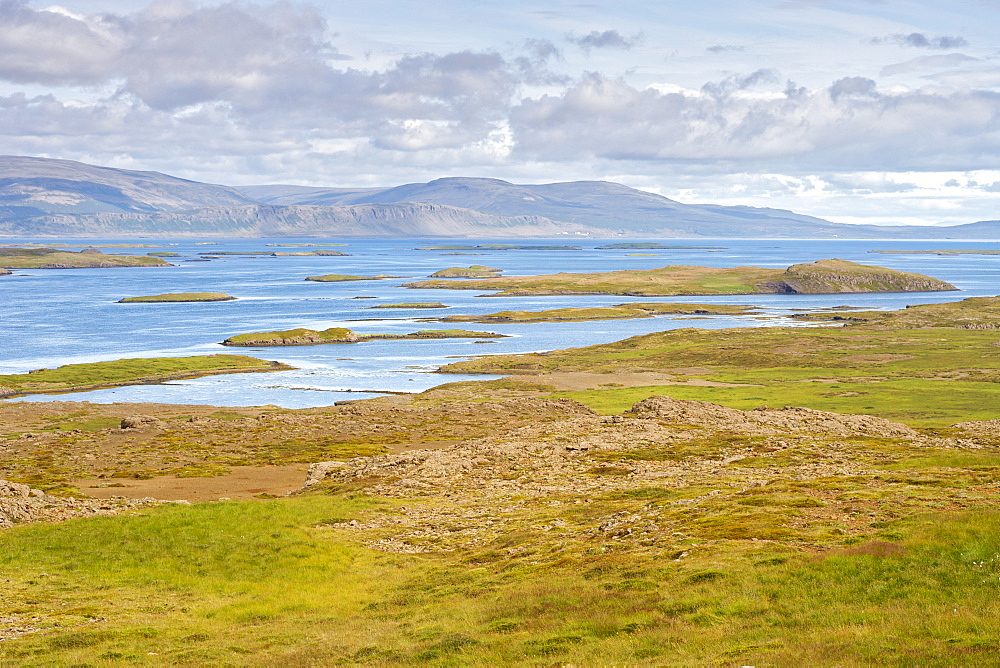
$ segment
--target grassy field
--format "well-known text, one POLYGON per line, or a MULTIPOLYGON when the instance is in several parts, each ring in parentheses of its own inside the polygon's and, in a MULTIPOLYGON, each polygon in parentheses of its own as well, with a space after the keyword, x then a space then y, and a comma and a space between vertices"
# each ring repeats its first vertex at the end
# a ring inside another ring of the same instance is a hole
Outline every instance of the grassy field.
POLYGON ((640 399, 657 394, 715 402, 742 409, 764 406, 796 405, 839 412, 871 414, 916 425, 937 426, 968 419, 996 419, 1000 402, 1000 333, 989 328, 1000 322, 1000 298, 976 298, 950 304, 925 305, 894 312, 873 312, 808 316, 853 323, 846 327, 743 328, 719 330, 680 329, 640 336, 609 344, 518 356, 492 356, 447 365, 443 370, 456 373, 543 374, 551 372, 662 372, 672 374, 678 382, 700 379, 733 385, 729 387, 670 385, 563 393, 559 395, 582 401, 604 413, 620 412, 640 399))
POLYGON ((811 294, 956 290, 955 286, 926 276, 834 259, 790 266, 785 271, 747 266, 726 268, 674 265, 650 270, 625 270, 597 273, 562 273, 547 275, 492 278, 460 281, 428 280, 405 283, 405 287, 428 289, 455 289, 496 290, 495 296, 553 295, 566 294, 603 294, 645 296, 796 293, 811 294))

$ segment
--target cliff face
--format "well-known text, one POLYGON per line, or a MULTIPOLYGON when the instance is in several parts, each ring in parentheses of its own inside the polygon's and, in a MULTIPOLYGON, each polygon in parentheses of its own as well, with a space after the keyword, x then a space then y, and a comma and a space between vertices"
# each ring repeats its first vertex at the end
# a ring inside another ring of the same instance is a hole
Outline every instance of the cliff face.
POLYGON ((861 293, 888 292, 954 291, 958 289, 951 284, 928 276, 874 266, 862 265, 838 259, 829 259, 789 266, 782 278, 757 284, 761 291, 788 294, 861 293))
POLYGON ((127 235, 140 233, 166 236, 206 235, 255 237, 308 236, 370 237, 419 236, 466 237, 470 236, 541 237, 591 232, 581 225, 554 222, 537 216, 498 216, 450 206, 419 203, 394 204, 371 204, 335 207, 254 205, 206 208, 188 212, 53 214, 22 220, 0 221, 0 234, 25 234, 75 236, 127 235))

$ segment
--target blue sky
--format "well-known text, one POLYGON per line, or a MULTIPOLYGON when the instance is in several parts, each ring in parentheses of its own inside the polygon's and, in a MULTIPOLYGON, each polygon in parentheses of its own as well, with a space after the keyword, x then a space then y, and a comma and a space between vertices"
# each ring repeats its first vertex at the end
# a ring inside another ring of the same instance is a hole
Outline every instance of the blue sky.
POLYGON ((447 176, 489 176, 524 183, 587 179, 613 180, 685 201, 787 208, 841 222, 936 224, 1000 218, 1000 4, 993 2, 928 2, 781 0, 753 2, 397 2, 147 2, 0 0, 0 153, 66 158, 117 167, 156 170, 194 179, 229 184, 290 183, 337 186, 392 185, 447 176))

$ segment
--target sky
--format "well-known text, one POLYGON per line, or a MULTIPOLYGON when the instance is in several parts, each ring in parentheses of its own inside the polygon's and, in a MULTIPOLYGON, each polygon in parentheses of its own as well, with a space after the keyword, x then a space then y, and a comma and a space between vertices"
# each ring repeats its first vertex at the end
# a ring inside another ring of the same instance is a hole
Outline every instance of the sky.
POLYGON ((585 2, 538 0, 404 2, 399 0, 243 2, 64 0, 59 4, 22 0, 0 0, 0 154, 69 159, 119 168, 159 171, 189 179, 232 185, 283 183, 333 187, 388 186, 449 176, 483 176, 521 183, 591 180, 615 181, 682 201, 783 208, 844 223, 953 224, 1000 218, 1000 1, 760 0, 585 2))

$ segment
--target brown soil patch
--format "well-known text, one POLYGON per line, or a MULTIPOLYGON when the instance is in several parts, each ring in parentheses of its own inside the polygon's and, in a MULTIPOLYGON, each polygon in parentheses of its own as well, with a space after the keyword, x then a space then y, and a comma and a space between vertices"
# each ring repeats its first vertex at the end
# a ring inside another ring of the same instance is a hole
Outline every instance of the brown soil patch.
POLYGON ((262 494, 280 496, 303 487, 308 465, 300 465, 259 467, 247 466, 233 466, 231 474, 208 477, 187 477, 159 476, 144 480, 114 480, 109 482, 91 479, 72 481, 84 493, 93 498, 110 498, 116 495, 139 499, 150 497, 161 500, 185 500, 193 502, 218 500, 224 498, 244 500, 258 497, 262 494))

